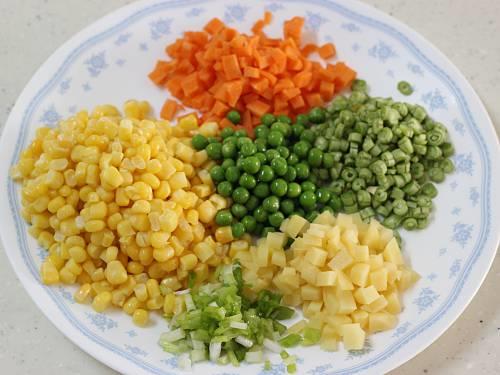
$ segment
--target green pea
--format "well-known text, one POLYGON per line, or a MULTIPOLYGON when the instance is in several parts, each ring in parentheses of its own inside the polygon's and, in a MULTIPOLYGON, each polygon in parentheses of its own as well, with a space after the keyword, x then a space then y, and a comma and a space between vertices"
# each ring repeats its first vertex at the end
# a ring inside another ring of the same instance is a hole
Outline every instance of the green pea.
POLYGON ((257 152, 258 153, 264 153, 267 149, 267 140, 264 138, 258 138, 254 140, 254 145, 256 146, 257 152))
POLYGON ((239 179, 239 185, 247 189, 253 189, 256 185, 256 180, 254 176, 246 173, 243 173, 239 179))
POLYGON ((255 230, 256 226, 257 223, 255 218, 252 216, 245 216, 241 219, 241 223, 244 225, 246 232, 252 232, 255 230))
POLYGON ((220 182, 224 180, 225 176, 224 169, 220 166, 216 165, 210 169, 210 175, 213 181, 216 182, 220 182))
POLYGON ((302 133, 305 129, 304 125, 298 123, 291 126, 291 131, 292 135, 296 138, 298 138, 300 137, 302 133))
POLYGON ((284 214, 278 211, 269 215, 268 220, 271 225, 276 228, 279 228, 284 219, 284 214))
POLYGON ((277 179, 273 181, 272 181, 270 186, 271 192, 275 195, 279 197, 286 195, 288 188, 287 182, 283 179, 277 179))
POLYGON ((299 157, 294 153, 290 153, 290 154, 287 159, 288 166, 289 165, 296 165, 299 161, 299 157))
POLYGON ((259 206, 254 210, 253 215, 257 222, 262 223, 263 223, 267 222, 268 218, 268 213, 264 208, 263 206, 259 206))
POLYGON ((222 159, 222 144, 220 143, 211 143, 207 145, 206 149, 208 157, 213 160, 218 160, 222 159))
POLYGON ((243 161, 242 167, 244 171, 248 173, 253 174, 257 173, 259 170, 261 165, 260 161, 257 157, 253 156, 252 156, 245 158, 243 161))
POLYGON ((254 189, 253 192, 255 196, 262 199, 267 197, 270 193, 269 185, 267 183, 263 182, 259 182, 254 189))
POLYGON ((197 150, 201 150, 205 149, 208 144, 208 140, 204 136, 200 134, 196 134, 192 139, 191 142, 193 147, 197 150))
POLYGON ((312 148, 309 150, 308 157, 308 163, 313 167, 317 167, 321 166, 323 159, 323 153, 320 149, 316 148, 312 148))
POLYGON ((250 196, 250 195, 247 189, 243 187, 240 186, 235 189, 234 190, 232 194, 233 201, 237 203, 243 204, 247 202, 250 196))
POLYGON ((292 214, 295 208, 295 205, 292 199, 285 199, 281 201, 280 205, 280 209, 284 214, 288 216, 288 215, 292 214))
POLYGON ((301 187, 298 183, 294 182, 293 182, 288 185, 288 187, 287 196, 290 198, 294 198, 299 197, 302 191, 302 189, 301 187))
POLYGON ((232 159, 225 159, 220 166, 221 166, 224 171, 226 171, 228 168, 236 165, 235 161, 232 159))
POLYGON ((217 186, 217 192, 224 197, 230 197, 232 193, 233 189, 232 185, 230 182, 226 181, 221 181, 217 186))
POLYGON ((233 218, 231 212, 228 210, 219 210, 216 215, 215 217, 215 221, 217 225, 222 226, 226 226, 231 225, 233 218))
POLYGON ((261 165, 267 162, 267 160, 266 155, 262 152, 257 152, 254 156, 258 158, 261 163, 261 165))
POLYGON ((245 232, 245 226, 241 223, 236 223, 231 226, 233 238, 240 238, 245 232))
POLYGON ((265 182, 269 182, 273 180, 274 178, 274 173, 273 169, 269 166, 264 164, 257 174, 257 179, 260 181, 265 182))
POLYGON ((304 163, 300 162, 302 163, 299 163, 295 166, 297 174, 297 178, 303 180, 308 178, 310 174, 310 169, 308 165, 304 163))
POLYGON ((301 187, 302 191, 316 191, 316 187, 315 184, 310 181, 305 181, 301 183, 301 187))
POLYGON ((308 125, 308 116, 304 114, 299 114, 296 118, 296 123, 304 125, 308 125))
POLYGON ((277 212, 279 209, 280 204, 279 202, 279 198, 275 196, 269 196, 263 200, 262 206, 267 212, 272 213, 277 212))
POLYGON ((256 146, 252 143, 245 143, 241 148, 241 153, 242 155, 247 157, 253 155, 257 152, 257 150, 256 146))
POLYGON ((330 191, 328 189, 324 188, 321 188, 317 190, 316 194, 317 202, 321 204, 326 204, 330 201, 331 195, 330 191))
POLYGON ((314 192, 312 191, 305 191, 301 193, 299 198, 299 202, 303 208, 304 207, 306 209, 310 209, 315 207, 316 205, 316 196, 314 192))
POLYGON ((281 133, 286 137, 287 136, 291 133, 290 125, 286 123, 277 121, 279 122, 275 122, 270 128, 271 131, 277 131, 281 133))
POLYGON ((313 130, 309 129, 307 129, 303 131, 300 137, 300 140, 303 140, 308 142, 309 144, 313 144, 316 138, 316 136, 313 130))
POLYGON ((302 159, 306 158, 311 147, 311 144, 306 141, 302 140, 293 145, 293 151, 298 157, 302 159))
POLYGON ((228 120, 232 122, 234 125, 239 124, 241 120, 241 116, 239 112, 235 110, 232 110, 228 112, 226 116, 228 120))
POLYGON ((297 175, 296 169, 292 166, 288 166, 285 175, 283 176, 286 181, 288 182, 292 182, 296 179, 297 175))
POLYGON ((253 143, 251 139, 245 136, 246 137, 241 137, 237 138, 236 144, 239 150, 240 149, 246 144, 249 143, 253 143))
POLYGON ((258 139, 266 139, 269 133, 269 128, 265 125, 258 125, 254 130, 255 138, 258 139))
POLYGON ((277 157, 272 160, 271 161, 271 166, 276 175, 281 176, 285 175, 287 171, 287 164, 286 160, 283 157, 279 156, 281 157, 277 157))
POLYGON ((243 129, 238 129, 240 130, 235 131, 234 135, 238 138, 243 137, 248 137, 247 131, 243 129))
POLYGON ((245 205, 248 211, 252 211, 256 209, 259 206, 260 202, 260 201, 256 196, 252 195, 251 195, 245 205))
POLYGON ((276 120, 275 116, 273 114, 269 113, 262 115, 261 119, 261 123, 267 126, 271 126, 276 120))
POLYGON ((231 166, 227 168, 225 172, 225 176, 226 180, 232 183, 234 183, 238 181, 240 177, 240 172, 237 166, 231 166))
POLYGON ((273 147, 276 147, 281 146, 284 140, 284 136, 281 132, 275 131, 270 131, 267 138, 268 144, 273 147))
POLYGON ((216 137, 207 137, 207 140, 209 144, 212 143, 220 143, 219 139, 216 137))
POLYGON ((223 139, 225 139, 229 137, 234 135, 234 131, 231 127, 227 127, 223 129, 222 130, 220 134, 223 139))
POLYGON ((222 155, 225 158, 233 158, 235 157, 237 152, 237 148, 235 144, 231 142, 228 142, 223 144, 221 149, 222 155))
POLYGON ((234 216, 235 217, 240 219, 246 215, 247 213, 247 208, 243 205, 238 203, 234 203, 231 207, 231 212, 234 216))
POLYGON ((274 149, 270 149, 266 151, 266 157, 268 162, 271 162, 274 158, 279 157, 280 157, 279 151, 278 151, 274 149))
POLYGON ((286 147, 284 146, 279 146, 277 149, 278 153, 279 151, 280 156, 286 159, 288 158, 290 154, 290 150, 286 147))
POLYGON ((332 194, 329 203, 328 201, 328 206, 332 208, 335 212, 338 212, 342 210, 343 204, 341 199, 338 195, 334 195, 332 194))
POLYGON ((285 115, 278 115, 277 117, 277 121, 288 124, 291 124, 292 122, 291 118, 285 115))
POLYGON ((325 121, 325 112, 322 108, 318 107, 316 107, 311 109, 308 115, 308 121, 314 124, 319 124, 325 121))

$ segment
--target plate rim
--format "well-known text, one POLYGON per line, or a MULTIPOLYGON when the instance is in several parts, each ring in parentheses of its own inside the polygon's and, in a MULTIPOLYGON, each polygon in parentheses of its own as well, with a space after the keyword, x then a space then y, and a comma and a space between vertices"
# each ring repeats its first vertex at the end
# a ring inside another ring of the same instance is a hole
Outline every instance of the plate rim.
MULTIPOLYGON (((121 7, 98 19, 71 37, 58 48, 37 70, 25 86, 17 100, 15 105, 8 117, 2 135, 1 144, 8 142, 6 134, 11 127, 14 119, 22 104, 25 100, 24 96, 28 97, 29 91, 36 91, 38 90, 29 90, 31 86, 36 86, 36 81, 40 79, 44 70, 54 70, 50 67, 52 60, 56 61, 62 59, 67 52, 68 49, 76 50, 72 46, 77 41, 85 37, 87 34, 96 33, 95 29, 101 29, 106 20, 115 20, 112 26, 87 39, 88 40, 106 32, 110 32, 115 28, 119 29, 119 25, 125 25, 127 20, 137 16, 140 11, 133 15, 127 14, 136 9, 146 10, 148 7, 161 6, 171 7, 177 5, 183 6, 208 3, 211 0, 189 0, 185 1, 171 0, 143 0, 138 2, 121 7)), ((412 45, 414 40, 420 47, 430 51, 434 55, 440 56, 440 65, 445 64, 447 72, 451 68, 454 79, 449 81, 458 80, 457 91, 463 96, 464 106, 471 102, 482 111, 476 116, 484 116, 489 126, 484 132, 492 132, 496 135, 491 120, 487 111, 476 92, 467 80, 451 61, 438 49, 429 41, 405 24, 375 8, 367 4, 355 0, 346 7, 340 1, 316 0, 308 0, 319 5, 329 4, 357 15, 358 10, 364 13, 358 15, 369 19, 373 16, 373 20, 397 31, 404 30, 403 36, 407 37, 412 45), (461 86, 467 95, 462 94, 461 86), (370 16, 364 16, 367 12, 370 16), (377 21, 382 18, 385 21, 377 21), (355 9, 354 11, 349 8, 355 9)), ((51 322, 68 338, 85 351, 102 362, 118 371, 122 371, 127 370, 117 364, 121 361, 113 362, 109 361, 109 359, 98 347, 94 350, 90 347, 84 346, 77 341, 78 337, 75 337, 62 330, 60 326, 60 321, 53 316, 46 313, 45 308, 41 306, 32 286, 16 266, 14 262, 14 255, 10 252, 6 251, 8 258, 12 265, 17 276, 21 281, 24 287, 38 307, 51 322)), ((393 366, 389 366, 386 370, 390 370, 395 368, 414 357, 422 351, 441 336, 459 317, 475 295, 482 284, 490 268, 495 256, 500 238, 500 233, 497 232, 496 239, 492 236, 494 249, 491 253, 491 256, 481 275, 479 282, 475 283, 469 296, 466 297, 467 301, 461 303, 459 308, 452 316, 448 323, 441 327, 440 332, 434 335, 432 340, 428 340, 410 355, 404 356, 393 366)), ((469 112, 470 116, 464 116, 477 128, 478 136, 480 139, 483 134, 475 123, 473 115, 469 112)), ((496 138, 496 147, 493 151, 496 155, 496 159, 493 163, 498 162, 499 147, 497 136, 496 138)), ((5 234, 2 232, 0 236, 5 249, 7 243, 4 238, 5 234)), ((283 2, 303 3, 303 0, 278 1, 283 2)), ((488 185, 489 189, 494 180, 493 177, 498 177, 498 175, 493 175, 488 185)), ((49 287, 42 286, 50 295, 51 291, 49 287)), ((490 241, 489 237, 485 235, 485 242, 490 241)), ((78 330, 76 335, 83 334, 83 331, 78 330)), ((352 367, 344 369, 346 371, 352 371, 352 367)), ((427 56, 421 52, 422 56, 426 58, 427 56)), ((373 358, 366 362, 373 362, 373 358)), ((362 363, 354 367, 365 365, 362 363)), ((464 285, 467 279, 467 277, 463 281, 464 285)), ((135 357, 130 356, 129 361, 135 357)), ((334 369, 334 373, 343 373, 337 372, 334 369)), ((442 70, 436 66, 437 70, 442 70)), ((121 354, 119 358, 123 360, 121 354)), ((132 361, 137 365, 137 361, 132 361)), ((491 142, 486 145, 492 145, 491 142)), ((149 372, 153 369, 147 369, 149 372)), ((164 374, 165 370, 160 372, 164 374)), ((456 94, 456 90, 452 91, 456 94)), ((3 195, 1 199, 5 199, 3 195)), ((446 76, 449 76, 443 71, 446 76)), ((17 132, 18 139, 20 138, 17 132)), ((38 91, 40 93, 43 89, 38 91)))

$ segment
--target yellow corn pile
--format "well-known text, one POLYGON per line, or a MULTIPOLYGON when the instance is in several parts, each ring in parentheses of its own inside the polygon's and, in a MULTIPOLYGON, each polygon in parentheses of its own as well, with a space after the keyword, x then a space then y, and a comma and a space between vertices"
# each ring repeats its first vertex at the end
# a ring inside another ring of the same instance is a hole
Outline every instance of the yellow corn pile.
POLYGON ((124 104, 124 118, 115 107, 107 105, 96 107, 92 113, 82 111, 53 128, 43 127, 37 130, 35 139, 22 154, 18 164, 10 173, 22 183, 22 216, 31 225, 29 231, 50 253, 41 267, 41 277, 44 284, 65 283, 82 285, 73 297, 80 303, 91 302, 96 311, 102 311, 112 305, 118 306, 131 315, 136 324, 145 325, 148 321, 148 310, 169 309, 170 299, 164 296, 186 286, 189 271, 195 272, 198 282, 208 278, 209 269, 223 262, 232 238, 231 233, 216 233, 212 224, 216 211, 227 206, 225 198, 216 194, 209 173, 211 164, 205 151, 195 151, 191 146, 191 136, 198 132, 206 136, 215 136, 218 129, 217 123, 206 123, 199 127, 195 116, 183 117, 174 128, 167 122, 148 118, 150 108, 147 102, 130 101, 124 104))

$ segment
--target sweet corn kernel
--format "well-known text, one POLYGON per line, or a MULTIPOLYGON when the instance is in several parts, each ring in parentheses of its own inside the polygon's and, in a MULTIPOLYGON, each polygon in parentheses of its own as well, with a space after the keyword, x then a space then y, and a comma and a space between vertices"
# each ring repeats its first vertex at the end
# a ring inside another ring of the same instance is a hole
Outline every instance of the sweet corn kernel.
POLYGON ((180 259, 180 265, 182 270, 184 270, 188 271, 194 269, 198 261, 198 258, 193 254, 189 254, 182 256, 180 259))
POLYGON ((41 270, 41 278, 43 283, 47 285, 54 284, 59 282, 60 278, 58 270, 52 262, 44 261, 46 262, 42 263, 41 270))
POLYGON ((130 297, 125 303, 124 302, 123 309, 127 314, 132 315, 140 305, 140 301, 134 296, 132 297, 130 297))
POLYGON ((146 310, 142 309, 136 309, 133 313, 132 319, 133 319, 134 324, 135 324, 140 327, 143 327, 147 325, 149 321, 149 314, 146 310))
POLYGON ((127 273, 125 268, 121 262, 117 260, 109 262, 106 268, 105 273, 106 278, 111 284, 116 285, 123 283, 127 280, 127 273))
POLYGON ((112 294, 108 291, 105 291, 100 293, 95 296, 92 302, 92 306, 96 312, 102 312, 105 310, 110 306, 112 294))
POLYGON ((90 284, 86 283, 87 284, 83 284, 75 293, 73 297, 75 301, 82 304, 86 302, 87 298, 90 296, 91 286, 90 284))

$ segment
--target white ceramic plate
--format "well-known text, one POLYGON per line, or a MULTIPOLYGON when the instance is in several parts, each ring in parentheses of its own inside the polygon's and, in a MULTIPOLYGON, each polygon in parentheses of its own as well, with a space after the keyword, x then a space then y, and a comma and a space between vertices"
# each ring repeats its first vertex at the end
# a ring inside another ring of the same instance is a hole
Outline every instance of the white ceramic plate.
MULTIPOLYGON (((404 297, 405 309, 395 330, 371 336, 363 351, 326 353, 314 348, 300 348, 292 351, 299 357, 299 373, 319 374, 384 373, 407 361, 429 345, 450 326, 464 309, 479 288, 491 264, 498 244, 499 224, 499 150, 498 141, 487 114, 476 94, 456 68, 435 48, 412 30, 375 9, 354 1, 299 0, 281 1, 243 1, 173 0, 169 1, 142 1, 116 11, 83 30, 60 48, 45 62, 23 91, 9 117, 1 142, 2 157, 0 164, 1 188, 1 235, 5 249, 20 280, 43 313, 69 338, 89 354, 118 371, 131 374, 177 374, 176 359, 162 351, 157 345, 158 336, 167 327, 159 316, 154 317, 152 325, 145 329, 135 328, 129 317, 117 311, 104 314, 95 313, 90 307, 76 304, 72 299, 73 289, 68 287, 45 287, 39 282, 38 268, 45 253, 27 233, 27 227, 19 215, 20 201, 17 187, 8 177, 8 170, 18 159, 20 151, 28 145, 36 128, 44 124, 54 125, 58 119, 68 116, 78 108, 90 108, 99 103, 112 103, 119 106, 128 98, 147 99, 158 110, 167 94, 150 83, 146 77, 157 58, 163 57, 164 46, 181 35, 182 31, 200 29, 210 18, 217 16, 241 30, 248 30, 253 22, 263 14, 264 9, 272 10, 276 17, 268 33, 278 35, 284 20, 296 15, 305 16, 309 37, 320 42, 333 41, 337 47, 339 58, 345 60, 359 72, 359 76, 368 80, 373 95, 386 95, 419 103, 425 106, 433 117, 447 125, 457 152, 455 156, 456 172, 440 184, 434 217, 428 230, 403 234, 405 254, 422 278, 404 297), (396 83, 402 79, 412 82, 416 89, 412 96, 403 99, 396 89, 396 83)), ((207 363, 196 365, 196 370, 208 374, 239 373, 257 373, 263 371, 262 365, 223 368, 207 363)), ((279 374, 285 369, 275 357, 272 371, 264 374, 279 374)))

